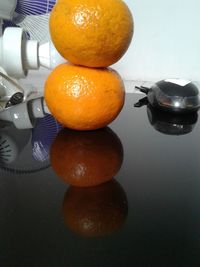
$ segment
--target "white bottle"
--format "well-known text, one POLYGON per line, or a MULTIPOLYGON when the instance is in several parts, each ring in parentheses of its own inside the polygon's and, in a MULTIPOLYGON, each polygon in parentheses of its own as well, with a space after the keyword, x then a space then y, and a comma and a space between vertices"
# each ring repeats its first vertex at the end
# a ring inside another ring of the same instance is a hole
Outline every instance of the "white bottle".
POLYGON ((23 29, 15 27, 9 27, 5 29, 3 34, 0 38, 0 64, 5 70, 9 76, 19 79, 27 76, 29 70, 39 69, 41 65, 52 70, 54 68, 58 65, 66 61, 65 59, 61 57, 51 41, 47 43, 40 45, 38 41, 34 40, 28 40, 26 35, 23 29))

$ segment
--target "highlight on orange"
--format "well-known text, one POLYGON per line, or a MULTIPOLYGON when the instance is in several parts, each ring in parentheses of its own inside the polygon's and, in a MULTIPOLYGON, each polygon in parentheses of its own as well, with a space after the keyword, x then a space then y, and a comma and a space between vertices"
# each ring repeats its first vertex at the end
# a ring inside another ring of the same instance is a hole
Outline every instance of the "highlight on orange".
POLYGON ((128 212, 128 203, 127 198, 125 192, 121 186, 115 179, 111 181, 95 187, 84 188, 76 187, 71 186, 67 191, 64 198, 63 205, 63 213, 64 221, 67 227, 73 232, 84 237, 99 237, 108 235, 112 233, 121 228, 126 219, 128 212))
POLYGON ((52 144, 50 151, 50 160, 53 169, 59 178, 66 183, 76 186, 83 187, 95 186, 109 181, 117 174, 121 167, 123 160, 123 147, 121 142, 117 135, 108 127, 107 127, 94 131, 84 131, 84 132, 65 129, 61 130, 52 144))

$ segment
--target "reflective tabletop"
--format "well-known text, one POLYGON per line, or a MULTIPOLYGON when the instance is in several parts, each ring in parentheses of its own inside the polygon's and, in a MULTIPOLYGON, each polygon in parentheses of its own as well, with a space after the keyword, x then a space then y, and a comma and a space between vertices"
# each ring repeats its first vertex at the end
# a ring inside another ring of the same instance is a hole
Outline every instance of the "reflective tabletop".
POLYGON ((64 129, 49 115, 42 119, 37 120, 33 129, 18 130, 11 124, 5 124, 1 121, 0 144, 0 261, 3 267, 18 266, 22 267, 65 266, 110 266, 170 266, 200 266, 200 141, 200 124, 197 113, 181 116, 165 113, 153 109, 148 105, 135 109, 134 104, 143 96, 139 94, 127 94, 124 108, 117 119, 106 128, 95 131, 79 132, 64 129))

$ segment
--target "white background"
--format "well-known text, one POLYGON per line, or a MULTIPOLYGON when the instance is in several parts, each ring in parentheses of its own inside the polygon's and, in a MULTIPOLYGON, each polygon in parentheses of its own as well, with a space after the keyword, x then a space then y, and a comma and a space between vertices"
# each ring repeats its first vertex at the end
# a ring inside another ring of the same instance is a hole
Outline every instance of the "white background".
POLYGON ((114 66, 121 74, 125 80, 153 81, 165 78, 177 77, 182 78, 189 79, 200 82, 200 0, 194 0, 125 0, 125 1, 131 10, 135 21, 135 31, 132 43, 124 57, 116 64, 114 66))
MULTIPOLYGON (((167 78, 179 78, 188 79, 200 83, 200 0, 194 0, 125 0, 133 15, 135 26, 133 40, 127 52, 121 60, 113 66, 121 75, 125 81, 126 91, 133 91, 135 84, 139 85, 144 82, 152 82, 167 78)), ((39 71, 31 71, 29 75, 22 83, 33 84, 43 90, 44 83, 48 75, 46 71, 42 69, 39 71)))

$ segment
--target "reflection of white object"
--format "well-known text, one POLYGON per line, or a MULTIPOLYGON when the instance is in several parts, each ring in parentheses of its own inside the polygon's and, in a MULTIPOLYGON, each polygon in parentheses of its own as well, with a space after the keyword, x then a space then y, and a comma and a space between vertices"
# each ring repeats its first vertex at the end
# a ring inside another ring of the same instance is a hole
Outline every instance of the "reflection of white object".
POLYGON ((5 133, 1 133, 0 136, 0 163, 4 163, 8 164, 12 162, 17 158, 18 152, 17 144, 14 142, 13 141, 11 137, 6 135, 5 133))
POLYGON ((26 129, 33 128, 34 124, 34 120, 38 118, 42 118, 49 112, 46 106, 43 98, 36 98, 38 99, 34 99, 27 102, 22 103, 18 105, 16 105, 4 110, 5 111, 0 112, 0 120, 9 121, 9 122, 13 122, 16 128, 21 129, 26 129))
POLYGON ((49 167, 49 162, 48 158, 44 161, 37 161, 33 158, 33 154, 31 142, 33 137, 32 130, 28 129, 22 130, 17 130, 13 124, 9 123, 1 122, 0 125, 0 170, 5 171, 10 173, 14 173, 27 174, 39 171, 45 169, 49 167))
POLYGON ((0 37, 0 64, 6 71, 8 75, 17 78, 22 78, 26 77, 28 70, 33 69, 39 69, 40 65, 49 68, 53 68, 57 65, 65 61, 59 54, 51 42, 45 44, 39 45, 38 41, 32 40, 28 40, 25 33, 23 29, 14 27, 6 28, 2 37, 0 37))
POLYGON ((21 131, 16 131, 13 124, 8 124, 2 128, 1 126, 0 139, 0 163, 9 164, 15 161, 17 157, 22 150, 28 142, 30 138, 31 134, 31 132, 27 130, 21 131))

